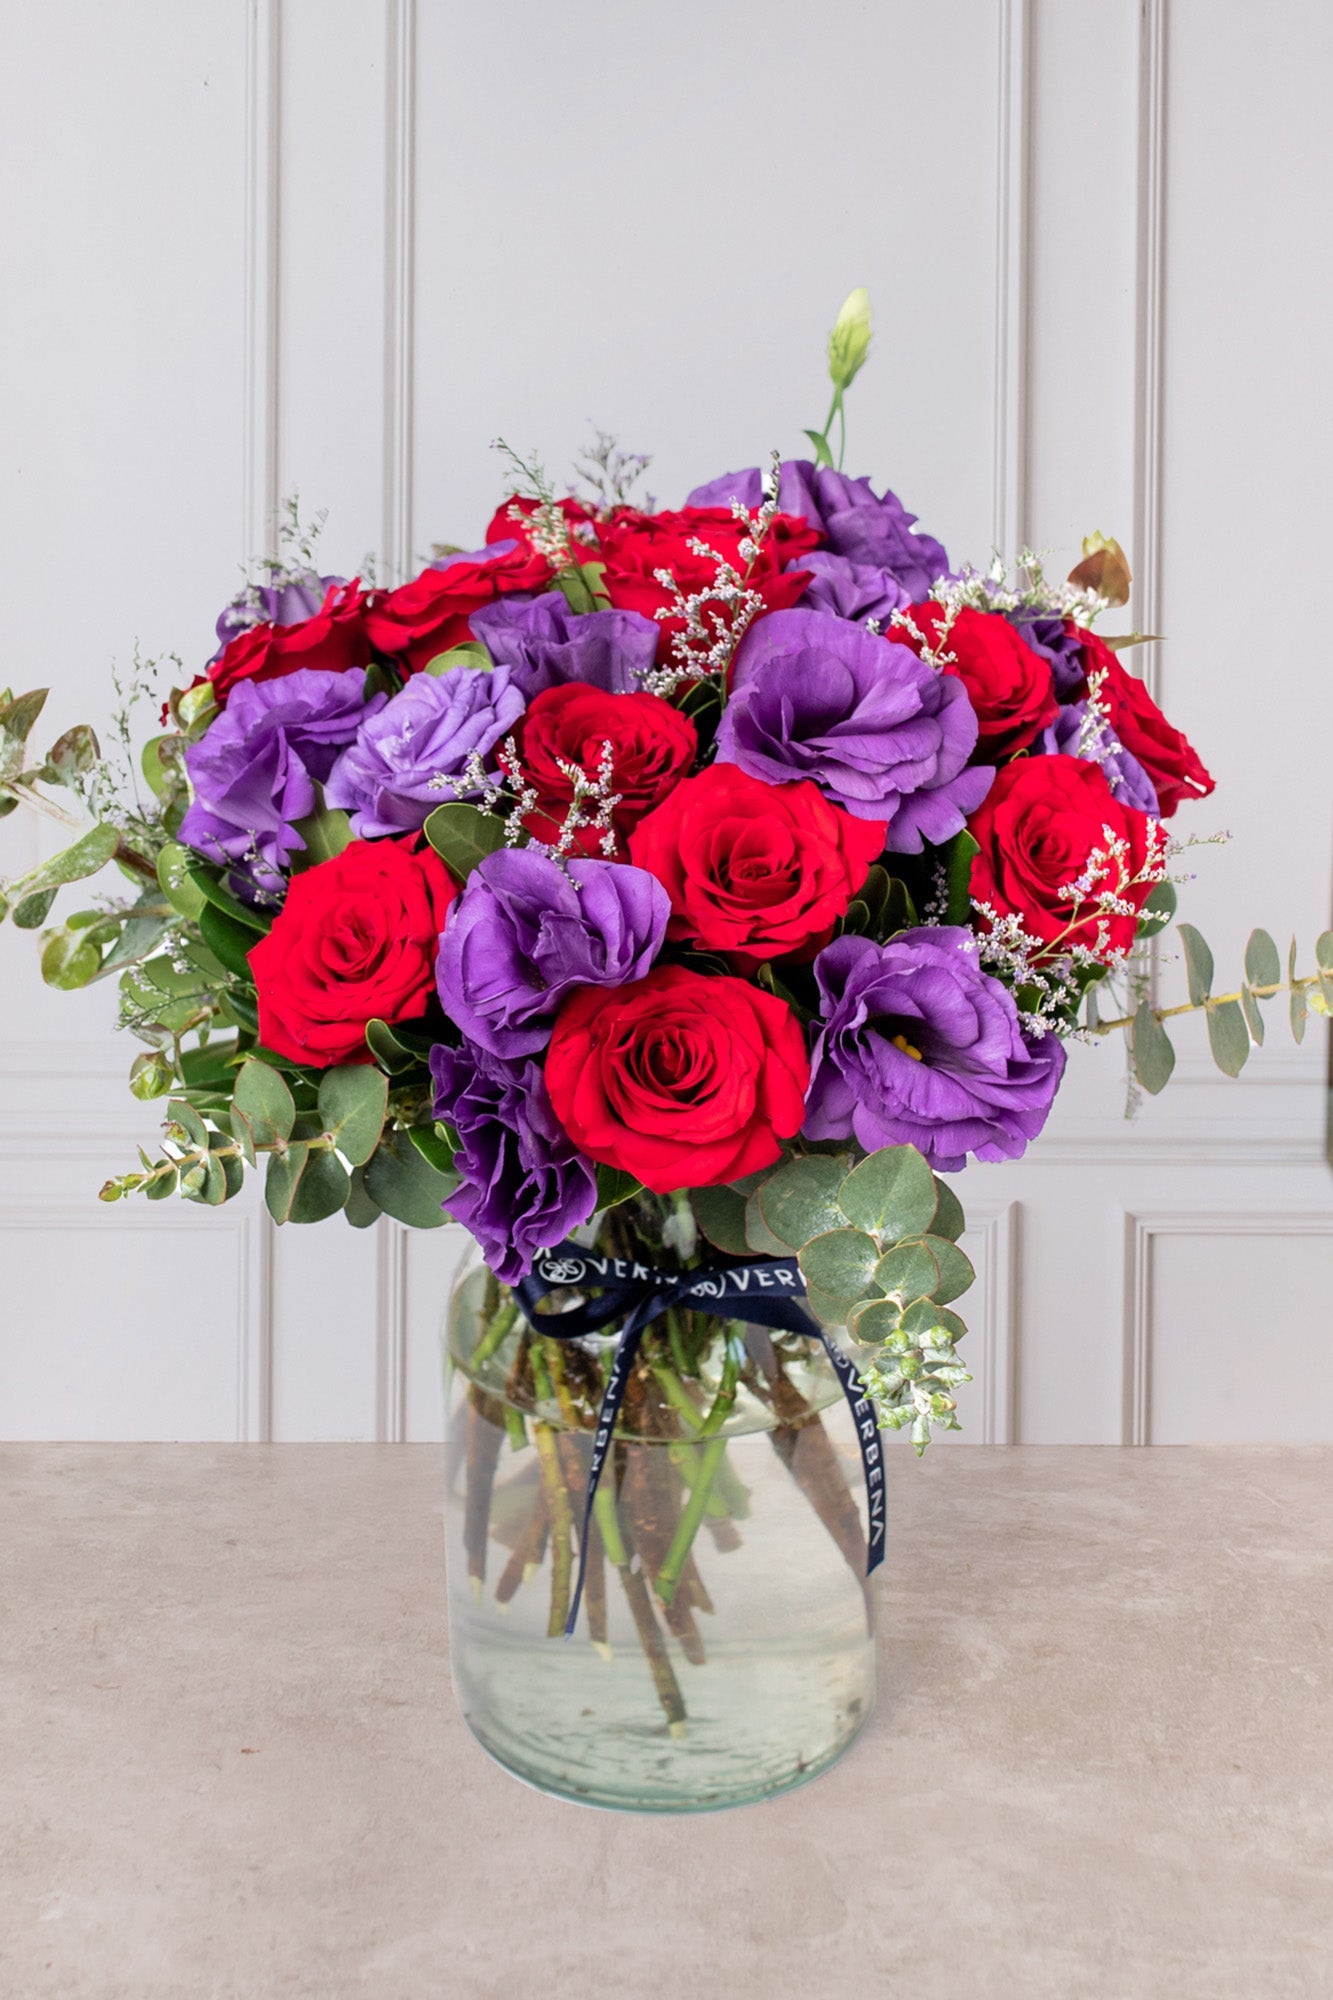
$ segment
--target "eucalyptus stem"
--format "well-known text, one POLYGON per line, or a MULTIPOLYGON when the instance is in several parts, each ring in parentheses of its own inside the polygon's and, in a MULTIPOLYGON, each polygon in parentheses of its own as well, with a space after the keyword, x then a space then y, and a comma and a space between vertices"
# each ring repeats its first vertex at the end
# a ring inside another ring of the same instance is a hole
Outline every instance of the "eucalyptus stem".
MULTIPOLYGON (((1166 1008, 1155 1008, 1151 1010, 1155 1019, 1161 1021, 1230 1004, 1241 1004, 1246 990, 1255 998, 1268 998, 1284 992, 1304 991, 1319 986, 1326 975, 1316 975, 1270 984, 1249 986, 1226 994, 1208 994, 1203 1000, 1185 1002, 1166 1008)), ((1099 1021, 1091 1027, 1090 1032, 1103 1037, 1116 1030, 1133 1026, 1135 1016, 1126 1015, 1106 1021, 1099 1021)))

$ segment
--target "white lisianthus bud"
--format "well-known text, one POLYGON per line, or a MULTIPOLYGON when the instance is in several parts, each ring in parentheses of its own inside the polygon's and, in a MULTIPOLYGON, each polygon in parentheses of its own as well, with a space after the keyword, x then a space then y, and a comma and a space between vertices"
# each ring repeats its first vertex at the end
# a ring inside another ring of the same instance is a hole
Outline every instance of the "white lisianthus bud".
POLYGON ((867 358, 871 336, 871 313, 868 291, 858 287, 850 293, 842 305, 829 338, 829 373, 834 386, 841 391, 847 388, 867 358))

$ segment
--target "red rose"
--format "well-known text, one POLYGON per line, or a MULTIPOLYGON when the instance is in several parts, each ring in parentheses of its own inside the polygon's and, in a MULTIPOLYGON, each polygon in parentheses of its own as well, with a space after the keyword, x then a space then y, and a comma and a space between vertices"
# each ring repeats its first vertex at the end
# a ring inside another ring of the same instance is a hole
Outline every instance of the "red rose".
MULTIPOLYGON (((500 505, 487 528, 486 539, 490 543, 517 537, 529 546, 527 522, 542 503, 531 497, 510 494, 500 505)), ((554 503, 565 519, 575 553, 595 557, 595 537, 589 525, 594 517, 584 504, 569 496, 554 503)))
MULTIPOLYGON (((738 548, 745 531, 728 507, 693 507, 650 515, 626 507, 596 525, 601 557, 606 565, 604 587, 613 607, 633 610, 651 619, 672 601, 671 593, 656 579, 656 570, 667 568, 687 595, 710 588, 716 577, 716 562, 688 546, 698 538, 741 571, 746 567, 738 548)), ((817 546, 822 536, 799 516, 776 515, 751 572, 750 585, 762 597, 766 611, 789 607, 797 602, 809 581, 809 573, 781 567, 817 546)), ((660 621, 659 659, 667 659, 673 634, 681 629, 681 619, 660 621)))
POLYGON ((1143 813, 1116 800, 1099 765, 1066 755, 1042 755, 1015 761, 998 772, 988 796, 968 824, 981 849, 972 862, 971 893, 974 901, 989 904, 998 916, 1018 915, 1024 931, 1063 951, 1075 944, 1088 945, 1102 960, 1131 948, 1139 912, 1153 885, 1149 865, 1161 852, 1155 824, 1143 813), (1086 875, 1092 869, 1077 904, 1081 919, 1071 928, 1076 898, 1061 893, 1086 875), (1101 911, 1097 899, 1109 894, 1129 909, 1101 911), (1111 853, 1112 841, 1124 846, 1120 858, 1111 853))
POLYGON ((1102 672, 1101 699, 1107 711, 1110 724, 1123 746, 1138 760, 1155 787, 1162 817, 1171 817, 1183 799, 1203 798, 1214 790, 1216 784, 1187 738, 1166 719, 1142 681, 1122 666, 1113 650, 1090 631, 1075 627, 1082 643, 1085 672, 1102 672))
POLYGON ((857 819, 826 800, 810 780, 772 787, 729 764, 715 764, 683 782, 629 836, 632 863, 654 874, 667 888, 673 908, 667 935, 755 962, 819 949, 864 882, 871 863, 883 852, 887 823, 857 819))
POLYGON ((591 1158, 631 1173, 655 1194, 730 1181, 773 1164, 781 1157, 780 1141, 797 1133, 803 1121, 810 1066, 803 1033, 788 1004, 734 977, 706 977, 677 966, 657 966, 647 976, 616 989, 580 988, 566 1002, 557 1019, 546 1059, 545 1079, 555 1113, 572 1139, 591 1158))
POLYGON ((319 611, 310 618, 283 625, 264 622, 250 627, 238 635, 206 670, 220 705, 224 703, 233 687, 243 680, 268 681, 305 668, 336 672, 367 665, 370 655, 365 623, 366 596, 356 580, 331 586, 319 611))
POLYGON ((294 877, 271 930, 247 955, 257 987, 260 1042, 273 1052, 314 1068, 371 1060, 363 1038, 367 1022, 378 1017, 390 1023, 420 1018, 435 990, 435 962, 446 911, 458 890, 442 861, 428 846, 414 852, 411 840, 353 841, 338 855, 294 877))
MULTIPOLYGON (((613 813, 613 829, 622 837, 657 805, 688 770, 698 750, 695 725, 668 702, 649 693, 610 694, 577 682, 549 688, 534 698, 516 729, 523 775, 538 789, 540 804, 524 823, 543 840, 554 840, 574 794, 574 784, 561 765, 578 767, 596 779, 607 743, 611 746, 611 790, 620 800, 613 813)), ((600 836, 585 829, 579 843, 586 851, 601 853, 600 836)))
POLYGON ((507 544, 492 544, 478 554, 449 558, 445 567, 429 567, 416 578, 392 591, 373 593, 367 602, 366 627, 374 649, 395 659, 409 674, 421 670, 434 658, 470 638, 469 616, 483 605, 508 592, 541 590, 550 578, 550 565, 523 541, 510 537, 507 544))
POLYGON ((979 738, 972 762, 993 763, 1029 746, 1056 717, 1058 707, 1050 666, 1024 641, 1005 616, 961 608, 944 634, 947 608, 932 600, 912 606, 906 615, 911 625, 894 625, 890 633, 924 658, 931 651, 947 658, 943 670, 962 680, 979 722, 979 738))

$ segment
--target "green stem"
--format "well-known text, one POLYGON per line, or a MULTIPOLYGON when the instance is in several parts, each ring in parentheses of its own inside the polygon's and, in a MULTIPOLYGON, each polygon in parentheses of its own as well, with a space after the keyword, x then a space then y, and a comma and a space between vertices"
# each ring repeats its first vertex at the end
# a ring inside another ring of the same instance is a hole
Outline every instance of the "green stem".
MULTIPOLYGON (((1232 1003, 1238 1004, 1242 1001, 1244 988, 1222 995, 1209 994, 1200 1002, 1189 1001, 1167 1008, 1153 1008, 1153 1015, 1159 1021, 1232 1003)), ((1302 991, 1321 985, 1321 975, 1317 974, 1304 978, 1265 985, 1252 986, 1248 990, 1255 998, 1268 998, 1283 992, 1302 991)), ((1135 1016, 1129 1015, 1106 1021, 1099 1021, 1092 1029, 1092 1033, 1103 1036, 1121 1028, 1132 1027, 1135 1016)))
POLYGON ((510 1332, 518 1315, 518 1308, 512 1300, 508 1300, 499 1305, 488 1328, 479 1341, 470 1358, 469 1366, 475 1369, 483 1365, 496 1351, 510 1332))
POLYGON ((655 1580, 656 1592, 664 1604, 670 1605, 706 1510, 716 1472, 726 1450, 726 1439, 718 1434, 735 1403, 742 1353, 741 1344, 734 1334, 729 1333, 720 1384, 713 1405, 698 1428, 698 1439, 708 1441, 699 1452, 696 1477, 667 1553, 655 1580))

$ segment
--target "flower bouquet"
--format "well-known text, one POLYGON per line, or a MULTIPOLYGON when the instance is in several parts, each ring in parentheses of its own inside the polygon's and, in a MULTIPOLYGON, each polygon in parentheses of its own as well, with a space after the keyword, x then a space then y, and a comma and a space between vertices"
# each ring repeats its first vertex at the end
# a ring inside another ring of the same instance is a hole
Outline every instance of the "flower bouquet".
MULTIPOLYGON (((1016 571, 957 567, 894 497, 835 465, 830 433, 870 342, 865 294, 852 294, 829 341, 834 403, 810 457, 714 478, 670 511, 631 498, 646 465, 600 438, 569 495, 522 461, 478 552, 448 548, 399 587, 322 573, 300 529, 221 614, 215 656, 170 699, 139 760, 147 798, 82 724, 29 761, 41 692, 0 707, 0 813, 24 805, 71 824, 78 838, 4 892, 16 925, 41 929, 60 888, 115 863, 130 886, 43 933, 41 969, 56 988, 116 978, 140 1099, 166 1098, 165 1143, 101 1192, 226 1203, 260 1162, 274 1222, 463 1223, 476 1241, 451 1307, 451 1566, 455 1676, 472 1728, 512 1769, 570 1797, 669 1809, 750 1798, 811 1776, 851 1739, 873 1700, 871 1572, 885 1551, 881 1432, 956 1427, 964 1216, 946 1173, 1020 1156, 1048 1118, 1071 1040, 1126 1030, 1137 1083, 1160 1090, 1174 1060, 1139 954, 1175 913, 1168 821, 1213 780, 1120 656, 1138 637, 1101 639, 1093 624, 1129 594, 1119 546, 1096 536, 1066 583, 1025 552, 1016 571)), ((1304 977, 1256 930, 1235 992, 1217 994, 1204 940, 1181 924, 1191 1008, 1204 1008, 1217 1061, 1235 1074, 1264 1030, 1259 1002, 1285 989, 1295 1033, 1333 997, 1333 934, 1304 977)))

